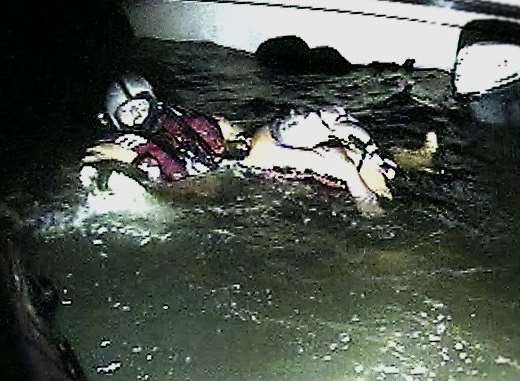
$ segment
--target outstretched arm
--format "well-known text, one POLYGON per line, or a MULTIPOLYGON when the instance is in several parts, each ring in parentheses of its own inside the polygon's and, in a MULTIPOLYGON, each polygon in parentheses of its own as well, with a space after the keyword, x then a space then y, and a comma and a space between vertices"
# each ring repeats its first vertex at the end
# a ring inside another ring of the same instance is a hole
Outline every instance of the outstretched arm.
POLYGON ((112 160, 124 163, 130 163, 139 155, 133 150, 138 146, 147 143, 146 139, 140 136, 133 134, 124 134, 116 139, 114 143, 102 143, 87 149, 87 154, 81 161, 85 163, 92 163, 107 160, 112 160))
POLYGON ((86 150, 87 154, 82 160, 83 163, 93 163, 102 161, 107 160, 113 160, 118 161, 124 163, 130 163, 137 157, 137 153, 116 143, 104 143, 91 147, 86 150))

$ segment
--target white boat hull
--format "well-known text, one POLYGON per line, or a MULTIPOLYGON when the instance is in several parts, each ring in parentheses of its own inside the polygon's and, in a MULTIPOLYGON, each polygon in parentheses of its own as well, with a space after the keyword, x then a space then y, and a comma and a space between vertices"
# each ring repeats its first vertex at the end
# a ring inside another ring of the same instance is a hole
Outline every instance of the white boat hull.
POLYGON ((355 64, 365 64, 374 61, 403 63, 407 58, 415 58, 417 67, 452 69, 455 61, 460 30, 466 23, 472 20, 493 17, 483 14, 451 9, 448 1, 437 1, 433 3, 447 3, 440 7, 375 0, 232 0, 173 0, 169 1, 151 0, 128 8, 129 19, 138 36, 181 41, 192 40, 210 41, 220 45, 254 53, 260 44, 270 38, 286 35, 295 35, 302 38, 311 47, 330 46, 338 50, 346 59, 355 64))

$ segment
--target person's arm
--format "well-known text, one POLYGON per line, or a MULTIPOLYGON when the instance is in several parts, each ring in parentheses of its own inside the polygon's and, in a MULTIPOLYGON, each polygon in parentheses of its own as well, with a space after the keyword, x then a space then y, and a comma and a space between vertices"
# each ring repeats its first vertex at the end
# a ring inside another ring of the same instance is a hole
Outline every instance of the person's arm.
POLYGON ((91 147, 86 150, 87 154, 82 160, 83 163, 93 163, 102 161, 107 160, 113 160, 128 164, 132 163, 134 159, 139 155, 132 150, 115 143, 103 143, 98 145, 91 147))
POLYGON ((85 163, 92 163, 107 160, 112 160, 130 164, 137 158, 138 154, 136 148, 147 143, 147 139, 134 134, 124 134, 116 139, 113 143, 102 143, 87 149, 87 155, 81 161, 85 163))

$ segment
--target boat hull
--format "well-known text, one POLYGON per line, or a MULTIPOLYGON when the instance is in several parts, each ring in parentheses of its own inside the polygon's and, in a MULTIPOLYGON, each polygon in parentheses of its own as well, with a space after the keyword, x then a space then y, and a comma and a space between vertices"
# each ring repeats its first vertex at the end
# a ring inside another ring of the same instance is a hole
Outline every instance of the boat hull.
POLYGON ((366 64, 373 61, 402 63, 409 58, 415 58, 417 67, 439 68, 449 70, 453 68, 461 28, 473 19, 494 17, 472 11, 457 10, 452 7, 437 7, 406 3, 369 0, 353 0, 349 1, 331 0, 236 0, 232 1, 212 0, 184 1, 178 0, 165 2, 151 0, 128 8, 129 18, 138 36, 182 41, 191 40, 211 41, 220 45, 254 53, 261 43, 271 38, 287 35, 295 35, 302 38, 310 47, 325 46, 333 47, 351 63, 366 64))

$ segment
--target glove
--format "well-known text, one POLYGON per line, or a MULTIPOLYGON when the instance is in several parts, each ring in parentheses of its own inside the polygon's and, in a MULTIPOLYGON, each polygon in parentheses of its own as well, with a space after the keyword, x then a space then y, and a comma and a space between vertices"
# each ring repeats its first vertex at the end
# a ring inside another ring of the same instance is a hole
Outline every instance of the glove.
POLYGON ((125 134, 115 139, 115 143, 126 149, 128 149, 132 150, 138 146, 141 145, 146 144, 148 141, 144 138, 138 135, 132 134, 125 134))

